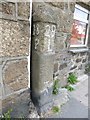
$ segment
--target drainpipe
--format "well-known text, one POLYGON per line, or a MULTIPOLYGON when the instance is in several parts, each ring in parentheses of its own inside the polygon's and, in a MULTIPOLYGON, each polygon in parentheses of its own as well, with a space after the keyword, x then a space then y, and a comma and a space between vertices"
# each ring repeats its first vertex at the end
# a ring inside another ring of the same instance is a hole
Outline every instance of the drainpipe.
POLYGON ((28 76, 29 74, 28 79, 29 79, 28 84, 29 89, 30 87, 30 57, 31 45, 31 26, 32 14, 32 0, 30 0, 30 15, 29 19, 30 29, 29 27, 30 32, 29 45, 29 50, 28 63, 28 76))

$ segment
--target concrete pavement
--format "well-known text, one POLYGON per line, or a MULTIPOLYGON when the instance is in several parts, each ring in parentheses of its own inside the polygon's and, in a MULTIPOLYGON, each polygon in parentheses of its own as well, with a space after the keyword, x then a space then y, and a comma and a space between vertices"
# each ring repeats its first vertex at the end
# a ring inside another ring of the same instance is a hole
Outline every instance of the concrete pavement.
POLYGON ((75 90, 71 92, 68 92, 70 100, 64 105, 63 106, 61 109, 61 112, 59 114, 51 116, 53 117, 51 118, 88 118, 88 77, 89 76, 85 75, 77 79, 80 81, 75 85, 74 84, 75 90))

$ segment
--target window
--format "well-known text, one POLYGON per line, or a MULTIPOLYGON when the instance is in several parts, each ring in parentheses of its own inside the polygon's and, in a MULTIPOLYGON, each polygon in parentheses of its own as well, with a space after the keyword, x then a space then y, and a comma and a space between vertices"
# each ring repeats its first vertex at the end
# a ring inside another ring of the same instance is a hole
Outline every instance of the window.
POLYGON ((84 8, 79 5, 76 4, 75 6, 74 19, 72 30, 72 33, 70 43, 70 47, 86 47, 87 45, 88 38, 89 24, 89 17, 90 19, 89 15, 89 11, 88 10, 84 8))

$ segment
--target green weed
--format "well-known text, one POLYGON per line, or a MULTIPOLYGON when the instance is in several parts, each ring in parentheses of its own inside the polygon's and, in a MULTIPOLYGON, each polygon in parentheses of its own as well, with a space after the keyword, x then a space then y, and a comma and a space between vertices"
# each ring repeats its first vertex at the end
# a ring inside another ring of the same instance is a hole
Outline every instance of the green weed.
POLYGON ((12 109, 9 110, 5 113, 3 115, 3 119, 6 120, 11 120, 11 115, 12 109))
POLYGON ((53 87, 53 91, 52 94, 57 95, 59 91, 59 80, 55 80, 54 83, 53 87))
POLYGON ((60 112, 60 108, 57 106, 53 106, 52 110, 55 114, 56 113, 60 112))
POLYGON ((65 87, 68 91, 72 92, 70 91, 74 91, 74 88, 72 86, 68 85, 65 87))
POLYGON ((77 83, 78 81, 76 76, 72 73, 73 74, 70 74, 68 78, 66 79, 68 79, 68 83, 73 84, 77 83))

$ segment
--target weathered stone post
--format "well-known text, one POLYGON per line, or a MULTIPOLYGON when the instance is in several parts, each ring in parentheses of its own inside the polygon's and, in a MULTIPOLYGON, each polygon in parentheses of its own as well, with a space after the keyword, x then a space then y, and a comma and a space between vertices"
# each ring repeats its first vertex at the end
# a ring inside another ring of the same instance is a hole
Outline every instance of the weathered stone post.
POLYGON ((48 20, 49 21, 44 21, 42 20, 38 22, 39 21, 34 21, 37 19, 33 19, 33 32, 32 49, 32 99, 37 108, 39 114, 43 112, 48 110, 47 109, 52 105, 52 92, 53 78, 53 74, 54 58, 54 43, 55 37, 56 25, 48 20))

